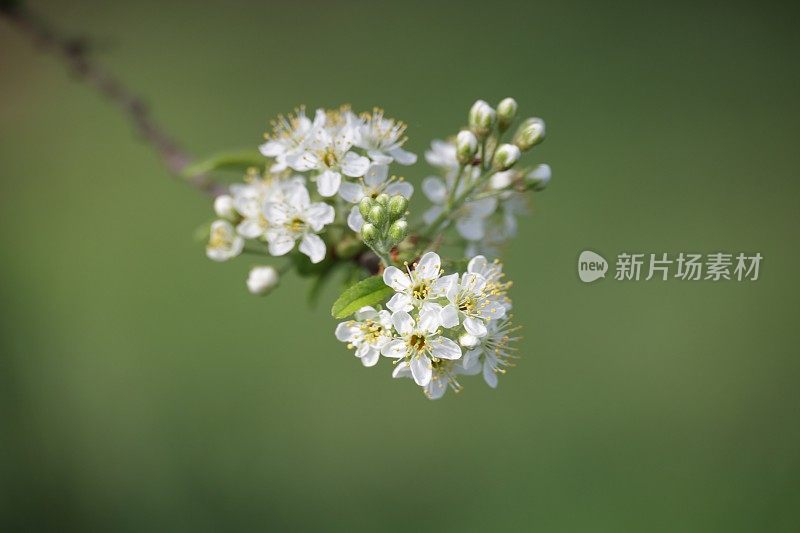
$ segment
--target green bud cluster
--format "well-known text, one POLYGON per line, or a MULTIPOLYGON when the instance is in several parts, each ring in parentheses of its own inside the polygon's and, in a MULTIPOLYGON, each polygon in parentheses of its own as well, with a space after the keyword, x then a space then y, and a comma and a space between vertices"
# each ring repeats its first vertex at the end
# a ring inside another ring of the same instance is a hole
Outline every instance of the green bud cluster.
POLYGON ((361 236, 366 244, 381 253, 387 253, 408 235, 408 224, 405 218, 409 201, 402 195, 390 196, 384 193, 374 198, 364 196, 358 205, 359 211, 365 221, 361 229, 361 236))

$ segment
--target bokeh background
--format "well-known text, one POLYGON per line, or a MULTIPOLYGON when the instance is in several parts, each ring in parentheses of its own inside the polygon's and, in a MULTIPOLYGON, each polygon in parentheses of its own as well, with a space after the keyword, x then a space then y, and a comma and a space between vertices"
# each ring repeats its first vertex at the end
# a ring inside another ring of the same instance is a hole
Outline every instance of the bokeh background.
MULTIPOLYGON (((32 0, 28 5, 71 33, 91 35, 99 48, 99 59, 152 104, 157 118, 196 155, 257 145, 269 118, 296 105, 380 107, 409 123, 410 148, 421 155, 430 140, 456 132, 475 98, 517 97, 523 114, 545 117, 550 137, 530 158, 551 163, 555 177, 505 256, 519 323, 525 325, 524 358, 494 392, 474 378, 462 394, 431 403, 408 381, 391 381, 389 364, 366 370, 334 338, 328 309, 337 289, 327 288, 317 309, 307 307, 305 281, 289 275, 268 299, 251 297, 243 285, 251 258, 220 265, 207 260, 192 232, 211 215, 209 199, 172 178, 119 114, 0 19, 0 521, 4 531, 251 531, 255 530, 478 531, 797 531, 800 527, 800 395, 798 391, 798 182, 800 126, 798 10, 788 2, 360 2, 290 1, 125 2, 32 0), (759 282, 579 282, 574 263, 585 247, 613 256, 620 252, 760 251, 765 257, 759 282)), ((421 162, 406 173, 418 183, 430 170, 421 162)))

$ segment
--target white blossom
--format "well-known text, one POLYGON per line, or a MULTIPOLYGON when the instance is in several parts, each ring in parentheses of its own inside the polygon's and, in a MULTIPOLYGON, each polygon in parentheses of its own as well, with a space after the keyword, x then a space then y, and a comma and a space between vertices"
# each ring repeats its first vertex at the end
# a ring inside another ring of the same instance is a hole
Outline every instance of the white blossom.
POLYGON ((310 136, 314 130, 322 126, 325 120, 325 114, 323 110, 317 110, 313 121, 306 117, 304 108, 300 108, 294 115, 280 116, 273 122, 273 133, 267 136, 267 141, 259 147, 260 151, 264 156, 275 158, 275 163, 271 168, 271 172, 279 172, 285 170, 288 166, 288 159, 296 157, 302 153, 310 136))
POLYGON ((443 325, 450 328, 462 323, 467 333, 475 337, 484 337, 487 333, 486 323, 491 320, 502 318, 505 314, 506 308, 499 299, 501 295, 499 290, 495 289, 495 284, 489 284, 483 276, 475 272, 468 272, 463 274, 454 274, 442 277, 440 281, 440 285, 446 286, 445 293, 449 303, 442 309, 441 318, 443 325))
POLYGON ((487 335, 477 341, 473 347, 467 351, 463 359, 463 367, 466 374, 482 373, 485 381, 491 388, 496 388, 498 382, 497 373, 505 373, 507 367, 514 366, 513 360, 519 357, 515 353, 517 349, 509 344, 520 339, 513 335, 519 328, 513 326, 508 318, 492 321, 488 325, 487 335))
POLYGON ((239 255, 243 249, 244 245, 244 240, 241 236, 237 235, 233 226, 228 220, 218 220, 211 223, 209 241, 206 248, 206 253, 209 258, 215 261, 226 261, 239 255))
POLYGON ((356 357, 360 358, 363 365, 367 367, 374 366, 378 361, 382 347, 393 338, 391 316, 389 312, 384 310, 378 311, 369 305, 358 310, 354 316, 355 320, 343 322, 338 325, 335 332, 336 337, 339 341, 348 343, 348 348, 354 348, 356 357))
POLYGON ((439 306, 432 301, 444 295, 445 286, 437 283, 442 272, 441 267, 441 258, 434 252, 427 252, 415 265, 413 271, 407 268, 406 272, 394 266, 390 266, 385 269, 383 275, 384 282, 396 292, 386 305, 390 311, 410 311, 415 307, 420 307, 429 302, 438 307, 439 306))
POLYGON ((454 142, 438 140, 431 141, 431 148, 425 152, 426 161, 432 166, 436 167, 442 170, 446 176, 450 176, 455 177, 459 170, 460 166, 457 156, 457 148, 454 142))
POLYGON ((452 360, 459 359, 462 355, 461 349, 456 342, 440 334, 440 324, 438 311, 422 309, 419 314, 419 320, 415 321, 407 311, 398 311, 392 314, 392 321, 394 328, 401 337, 391 340, 385 344, 381 350, 382 355, 392 358, 405 360, 408 365, 413 378, 418 385, 425 387, 430 383, 433 373, 433 364, 443 360, 452 360))
POLYGON ((383 110, 375 108, 371 114, 363 114, 355 132, 355 145, 365 150, 371 159, 376 163, 387 164, 395 161, 402 165, 412 165, 417 161, 417 156, 400 148, 407 140, 404 135, 406 124, 384 116, 383 110))
POLYGON ((370 166, 370 161, 367 157, 362 156, 351 150, 354 145, 356 137, 354 119, 351 112, 335 112, 328 115, 323 125, 316 126, 306 143, 304 151, 298 155, 287 158, 288 164, 295 170, 301 172, 313 170, 320 171, 316 177, 318 193, 325 197, 332 197, 338 192, 342 179, 342 174, 351 177, 359 177, 364 176, 370 166))
POLYGON ((218 217, 232 221, 236 219, 237 215, 233 198, 228 194, 223 194, 216 197, 213 205, 215 213, 218 217))
POLYGON ((279 256, 284 255, 294 248, 296 240, 300 240, 299 251, 308 256, 313 263, 318 263, 324 259, 326 252, 325 242, 316 234, 322 230, 324 226, 333 222, 335 215, 334 208, 328 204, 321 202, 311 203, 307 189, 302 185, 293 188, 287 192, 285 198, 281 201, 276 202, 268 201, 264 206, 264 216, 269 224, 266 234, 269 252, 272 256, 279 256))
POLYGON ((280 277, 278 272, 273 266, 259 266, 251 269, 246 282, 249 292, 255 295, 266 295, 278 285, 280 277))
MULTIPOLYGON (((463 388, 459 382, 457 376, 462 374, 467 375, 474 372, 464 366, 464 358, 456 360, 439 359, 441 360, 431 362, 432 372, 431 379, 427 385, 421 388, 428 399, 435 400, 441 398, 450 387, 455 392, 459 392, 463 388)), ((414 378, 411 370, 411 366, 409 362, 402 360, 396 365, 392 375, 393 378, 414 378)), ((476 363, 472 363, 473 367, 479 367, 476 363)))

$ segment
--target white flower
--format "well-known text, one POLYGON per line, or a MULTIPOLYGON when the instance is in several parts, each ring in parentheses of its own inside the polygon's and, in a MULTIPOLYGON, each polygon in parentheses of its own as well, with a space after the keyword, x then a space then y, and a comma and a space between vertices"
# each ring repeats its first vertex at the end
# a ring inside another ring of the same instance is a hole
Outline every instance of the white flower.
POLYGON ((216 197, 213 205, 215 213, 219 218, 230 220, 235 220, 237 216, 233 198, 227 194, 223 194, 216 197))
POLYGON ((350 150, 353 146, 355 141, 355 126, 352 122, 351 113, 331 113, 326 120, 329 127, 320 126, 315 128, 308 142, 305 150, 299 155, 287 158, 289 165, 294 169, 301 172, 312 170, 317 170, 321 173, 316 177, 318 192, 325 197, 332 197, 338 192, 342 179, 342 174, 351 177, 362 177, 367 171, 370 164, 369 159, 350 150))
POLYGON ((255 295, 265 295, 278 285, 279 281, 279 273, 273 266, 259 266, 251 269, 246 282, 249 292, 255 295))
MULTIPOLYGON (((414 190, 412 185, 401 178, 388 178, 388 166, 384 164, 372 164, 360 183, 342 182, 339 193, 341 197, 351 203, 358 203, 363 197, 368 196, 374 198, 383 193, 390 195, 402 195, 410 200, 414 190)), ((359 232, 364 221, 357 205, 352 208, 348 218, 348 226, 354 231, 359 232)))
POLYGON ((527 197, 520 193, 513 191, 504 191, 498 202, 499 209, 497 215, 483 220, 484 236, 481 240, 469 242, 464 255, 470 256, 481 254, 493 257, 499 256, 505 243, 516 235, 517 227, 517 217, 528 213, 527 197))
POLYGON ((337 339, 348 344, 348 348, 355 348, 355 356, 360 358, 363 365, 367 367, 374 366, 378 361, 382 347, 393 338, 391 315, 386 310, 376 311, 372 306, 364 306, 355 313, 355 320, 340 323, 337 327, 335 333, 337 339))
POLYGON ((460 165, 457 158, 457 148, 454 142, 438 140, 431 141, 431 149, 425 152, 425 156, 426 160, 430 165, 444 170, 447 176, 454 176, 459 171, 460 165))
POLYGON ((264 156, 275 158, 276 162, 270 169, 274 172, 279 172, 286 169, 288 165, 287 160, 302 153, 311 133, 325 122, 325 113, 321 109, 317 111, 313 122, 306 116, 304 108, 299 108, 295 115, 279 116, 273 123, 273 133, 267 136, 267 141, 259 147, 260 151, 264 156))
MULTIPOLYGON (((392 311, 410 311, 415 307, 421 307, 425 304, 444 295, 445 287, 439 285, 437 281, 441 274, 441 258, 434 252, 427 252, 415 266, 414 270, 403 271, 396 267, 390 266, 385 269, 383 275, 384 282, 397 292, 385 306, 392 311)), ((438 304, 432 304, 438 308, 438 304)))
POLYGON ((206 253, 209 258, 215 261, 226 261, 240 254, 244 246, 244 240, 241 236, 237 235, 231 223, 226 220, 217 220, 211 224, 209 241, 206 248, 206 253))
MULTIPOLYGON (((494 196, 466 202, 453 214, 458 233, 464 238, 470 241, 480 241, 484 236, 486 219, 492 215, 497 209, 497 200, 494 196)), ((454 179, 448 178, 447 184, 440 178, 433 176, 429 176, 422 183, 422 191, 434 205, 423 214, 423 220, 428 224, 432 223, 443 211, 453 186, 454 179)), ((475 178, 462 179, 455 194, 459 195, 470 180, 475 178)))
POLYGON ((472 272, 468 272, 461 275, 454 274, 440 278, 440 285, 447 287, 445 294, 450 303, 442 309, 441 318, 444 327, 451 328, 462 322, 467 333, 475 337, 484 337, 487 333, 486 322, 503 317, 507 308, 499 301, 499 295, 494 288, 494 284, 489 285, 482 275, 472 272))
POLYGON ((387 357, 405 360, 416 383, 423 387, 427 386, 431 381, 433 373, 433 364, 443 360, 452 360, 459 359, 462 355, 461 348, 454 341, 439 334, 439 311, 428 310, 424 309, 419 313, 419 324, 406 311, 398 311, 392 314, 392 322, 395 329, 401 338, 392 340, 385 344, 381 350, 382 354, 387 357))
POLYGON ((362 114, 360 123, 356 129, 355 145, 367 151, 370 158, 377 163, 387 164, 393 161, 403 165, 410 165, 416 163, 417 156, 400 148, 408 140, 404 135, 407 126, 399 121, 384 117, 383 110, 375 108, 371 114, 362 114))
MULTIPOLYGON (((434 400, 441 398, 445 393, 448 387, 458 392, 463 388, 458 381, 456 376, 460 374, 468 374, 473 371, 464 367, 464 363, 463 358, 458 360, 451 360, 441 359, 431 363, 432 369, 432 373, 431 380, 422 389, 427 398, 434 400)), ((396 365, 392 375, 393 378, 413 378, 410 364, 405 361, 401 361, 396 365)), ((473 362, 473 367, 477 365, 473 362)))
POLYGON ((266 201, 277 202, 282 201, 288 193, 297 187, 304 187, 304 180, 300 175, 287 179, 280 179, 276 177, 269 177, 265 179, 250 179, 248 183, 238 183, 230 186, 230 190, 233 196, 233 205, 242 218, 236 229, 239 234, 248 239, 257 239, 265 236, 269 224, 264 215, 263 209, 266 201))
POLYGON ((296 240, 300 240, 299 250, 310 258, 313 263, 318 263, 324 259, 326 251, 325 243, 317 234, 322 230, 324 226, 333 222, 335 214, 333 207, 323 202, 311 203, 308 191, 304 186, 299 186, 288 191, 283 201, 277 202, 267 202, 264 206, 264 215, 269 224, 266 236, 269 244, 268 248, 271 255, 278 256, 284 255, 294 248, 296 240))
POLYGON ((505 373, 505 368, 514 366, 513 359, 518 358, 515 347, 508 345, 512 342, 519 340, 517 336, 510 336, 520 328, 512 326, 508 318, 496 321, 491 321, 488 325, 488 332, 486 336, 480 339, 474 348, 467 351, 463 359, 463 367, 468 375, 482 372, 485 381, 491 388, 496 388, 498 382, 497 373, 505 373))

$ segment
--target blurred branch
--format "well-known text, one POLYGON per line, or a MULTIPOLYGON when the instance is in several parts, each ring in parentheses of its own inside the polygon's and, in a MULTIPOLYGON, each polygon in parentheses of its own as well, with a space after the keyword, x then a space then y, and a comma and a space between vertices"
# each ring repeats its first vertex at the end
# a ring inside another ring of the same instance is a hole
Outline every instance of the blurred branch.
POLYGON ((87 40, 83 38, 68 37, 49 25, 29 10, 18 0, 0 0, 0 14, 41 49, 57 56, 77 78, 87 84, 107 99, 129 120, 137 134, 156 150, 170 173, 205 193, 215 196, 224 192, 225 187, 211 179, 207 174, 203 173, 188 176, 184 175, 185 168, 194 163, 192 156, 182 149, 176 141, 165 132, 159 124, 153 119, 147 106, 141 98, 134 94, 126 86, 92 58, 87 40))

